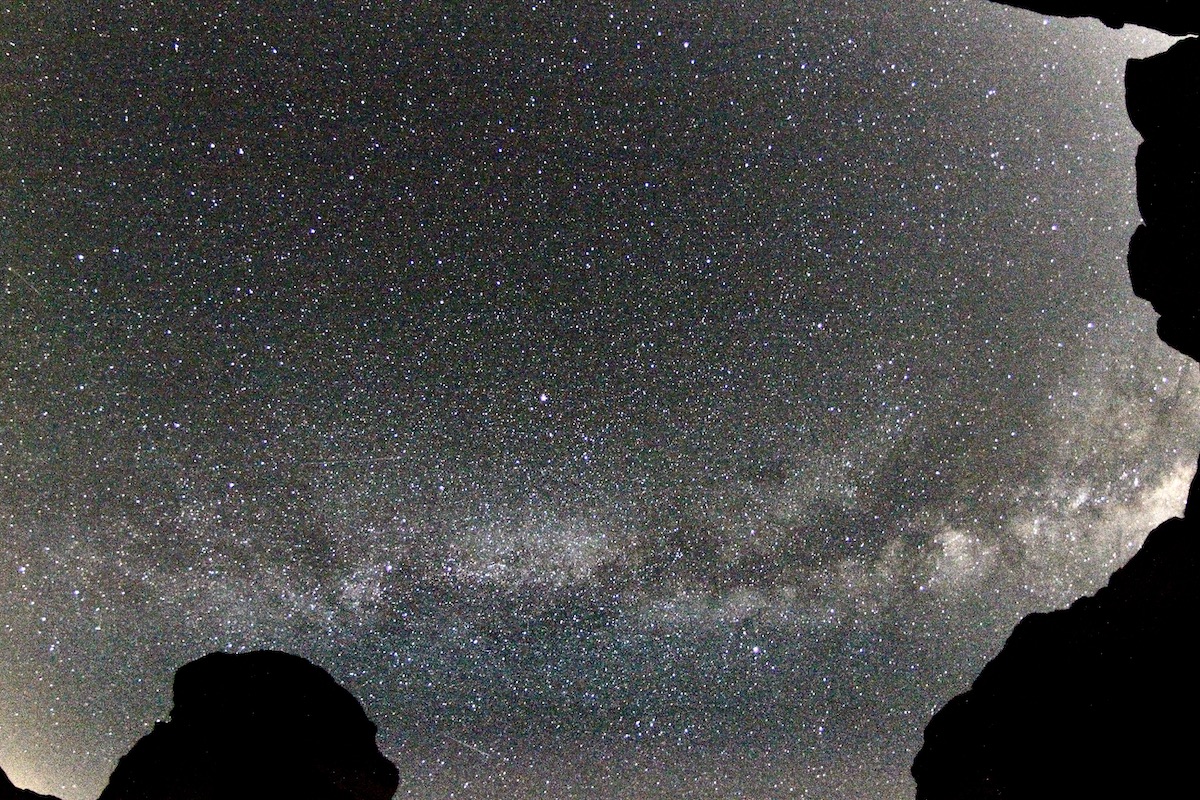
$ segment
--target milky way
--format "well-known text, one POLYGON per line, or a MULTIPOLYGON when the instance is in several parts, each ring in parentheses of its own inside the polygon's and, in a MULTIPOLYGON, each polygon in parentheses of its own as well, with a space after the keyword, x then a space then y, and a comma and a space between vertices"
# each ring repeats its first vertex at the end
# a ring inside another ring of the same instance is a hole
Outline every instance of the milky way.
POLYGON ((1137 215, 1132 176, 1136 137, 1123 114, 1123 59, 1166 47, 1166 38, 958 0, 813 3, 512 3, 246 4, 34 4, 2 15, 0 514, 7 543, 0 564, 0 763, 17 784, 74 799, 96 797, 116 759, 170 707, 170 677, 178 665, 214 649, 282 648, 316 660, 364 701, 408 798, 908 797, 907 769, 931 711, 964 688, 1020 616, 1095 589, 1156 522, 1179 510, 1195 456, 1195 370, 1154 339, 1151 311, 1131 297, 1122 259, 1137 215))

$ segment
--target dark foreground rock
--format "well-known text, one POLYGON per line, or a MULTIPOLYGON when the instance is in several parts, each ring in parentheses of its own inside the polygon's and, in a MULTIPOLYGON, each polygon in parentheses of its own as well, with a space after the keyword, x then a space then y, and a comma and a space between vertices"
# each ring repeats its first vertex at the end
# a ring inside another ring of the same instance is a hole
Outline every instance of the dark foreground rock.
POLYGON ((160 722, 119 761, 101 800, 259 800, 263 798, 304 798, 308 800, 389 800, 398 785, 398 769, 377 750, 375 728, 356 699, 323 670, 300 657, 279 652, 263 651, 241 654, 214 653, 181 667, 174 681, 174 705, 169 722, 160 722))
POLYGON ((1200 618, 1200 503, 1195 482, 1186 518, 1168 520, 1152 532, 1138 553, 1093 596, 1082 598, 1064 610, 1027 616, 1015 629, 1000 653, 984 668, 969 691, 951 700, 927 725, 924 744, 913 765, 918 800, 952 800, 1180 797, 1177 787, 1193 785, 1199 687, 1192 647, 1200 618))
POLYGON ((1200 33, 1200 5, 1194 0, 993 0, 1002 4, 1026 9, 1049 15, 1068 17, 1095 17, 1114 29, 1128 23, 1152 28, 1174 35, 1182 35, 1200 33))
POLYGON ((1143 221, 1131 239, 1128 262, 1134 294, 1150 301, 1159 314, 1158 333, 1166 343, 1195 359, 1200 359, 1200 227, 1196 224, 1200 216, 1200 117, 1195 113, 1200 99, 1200 38, 1183 39, 1164 53, 1128 62, 1126 72, 1126 103, 1131 121, 1144 139, 1137 153, 1137 197, 1143 221))
MULTIPOLYGON (((1135 295, 1150 301, 1160 316, 1157 333, 1164 342, 1192 358, 1200 361, 1200 231, 1195 223, 1200 216, 1200 118, 1196 111, 1200 96, 1200 39, 1190 38, 1176 43, 1167 51, 1148 58, 1129 60, 1126 72, 1126 101, 1130 119, 1144 140, 1137 153, 1137 195, 1142 221, 1131 240, 1127 262, 1135 295)), ((1195 0, 993 0, 1003 4, 1054 15, 1095 17, 1114 27, 1133 22, 1176 35, 1200 33, 1200 3, 1195 0)))
POLYGON ((0 768, 0 800, 60 800, 53 796, 40 794, 27 790, 17 788, 11 781, 3 770, 0 768))

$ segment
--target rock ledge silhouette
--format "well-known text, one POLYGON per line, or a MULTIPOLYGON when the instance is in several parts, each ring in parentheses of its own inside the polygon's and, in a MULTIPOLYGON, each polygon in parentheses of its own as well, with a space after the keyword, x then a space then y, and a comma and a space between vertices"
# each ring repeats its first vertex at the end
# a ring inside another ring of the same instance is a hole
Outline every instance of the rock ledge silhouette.
MULTIPOLYGON (((916 800, 1042 800, 1193 796, 1194 725, 1200 705, 1200 688, 1189 652, 1200 615, 1200 476, 1193 481, 1184 518, 1167 520, 1152 532, 1136 555, 1093 596, 1077 600, 1068 609, 1025 617, 967 692, 954 698, 931 719, 911 771, 917 782, 916 800)), ((1131 121, 1144 138, 1137 157, 1138 203, 1143 219, 1129 246, 1129 271, 1135 295, 1151 301, 1159 315, 1158 332, 1163 342, 1200 361, 1200 242, 1195 231, 1200 212, 1200 134, 1193 110, 1200 95, 1200 39, 1187 37, 1160 54, 1127 62, 1126 99, 1131 121)), ((1200 33, 1200 1, 1181 0, 995 0, 1010 5, 1063 16, 1093 16, 1116 28, 1129 21, 1174 34, 1200 33)))
POLYGON ((1025 9, 1048 15, 1067 17, 1095 17, 1111 27, 1118 28, 1127 23, 1153 28, 1172 35, 1182 35, 1200 33, 1200 5, 1192 0, 992 0, 998 3, 1025 9))
MULTIPOLYGON (((239 654, 213 653, 179 668, 173 684, 174 704, 169 721, 160 722, 119 761, 100 797, 105 800, 258 800, 269 798, 302 798, 306 800, 390 800, 398 785, 398 769, 377 750, 376 729, 357 700, 321 668, 296 655, 275 651, 257 651, 239 654)), ((58 800, 16 788, 0 770, 0 800, 58 800)))
POLYGON ((178 670, 174 684, 174 705, 169 722, 160 722, 120 760, 101 796, 102 800, 298 797, 333 800, 388 800, 398 785, 398 769, 378 752, 375 740, 376 728, 366 716, 359 702, 324 670, 297 656, 275 651, 259 651, 241 654, 213 653, 190 663, 178 670))
POLYGON ((1198 696, 1193 658, 1185 654, 1194 637, 1200 606, 1200 509, 1194 480, 1187 515, 1164 522, 1149 535, 1140 551, 1094 595, 1077 600, 1068 609, 1029 615, 1019 623, 998 655, 982 670, 969 691, 953 699, 933 717, 925 731, 925 743, 912 766, 919 800, 955 800, 1168 797, 1192 781, 1198 696))
POLYGON ((49 795, 44 795, 27 790, 18 788, 13 784, 4 771, 0 768, 0 800, 58 800, 60 799, 49 795))

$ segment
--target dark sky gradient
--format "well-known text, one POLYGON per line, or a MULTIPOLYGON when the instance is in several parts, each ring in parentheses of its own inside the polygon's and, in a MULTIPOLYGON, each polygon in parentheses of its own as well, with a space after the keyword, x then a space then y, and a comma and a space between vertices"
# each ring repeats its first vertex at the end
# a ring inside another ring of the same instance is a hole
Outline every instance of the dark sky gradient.
POLYGON ((1154 338, 1152 313, 1130 295, 1122 259, 1134 223, 1133 134, 1122 109, 1123 59, 1165 47, 1166 37, 1044 18, 972 0, 737 4, 293 3, 129 4, 25 3, 0 16, 0 326, 0 524, 0 762, 18 784, 77 800, 96 796, 116 760, 168 707, 176 666, 213 649, 282 648, 316 660, 363 700, 403 778, 400 796, 419 798, 899 798, 912 794, 906 771, 930 712, 962 689, 1020 616, 1094 589, 1157 521, 1179 510, 1195 458, 1196 371, 1154 338))

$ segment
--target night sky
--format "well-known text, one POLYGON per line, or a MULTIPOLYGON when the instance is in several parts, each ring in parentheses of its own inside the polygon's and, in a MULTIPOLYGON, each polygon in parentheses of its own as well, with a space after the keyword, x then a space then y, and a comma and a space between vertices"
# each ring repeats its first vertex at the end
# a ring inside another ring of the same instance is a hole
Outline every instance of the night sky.
POLYGON ((1134 225, 1133 132, 1123 111, 1123 60, 1165 48, 1162 35, 1044 18, 977 0, 609 3, 304 2, 84 3, 68 0, 7 4, 0 18, 0 763, 18 785, 76 800, 96 797, 119 756, 169 710, 173 670, 210 650, 287 649, 320 663, 362 700, 401 776, 401 798, 903 798, 913 791, 906 772, 930 713, 965 687, 1020 617, 1094 590, 1158 521, 1179 511, 1195 463, 1200 395, 1195 368, 1154 338, 1152 311, 1130 294, 1123 256, 1134 225))

